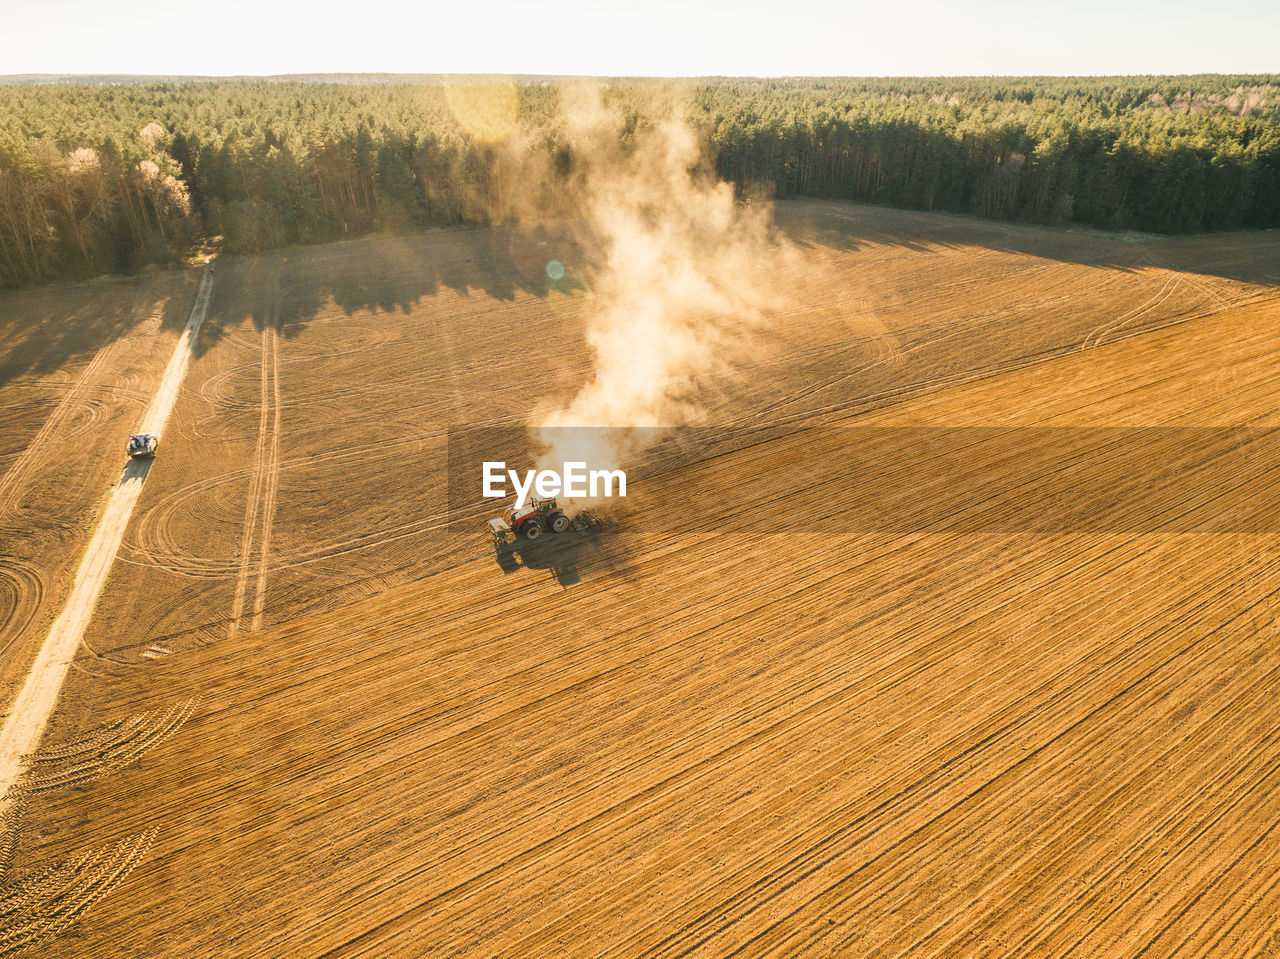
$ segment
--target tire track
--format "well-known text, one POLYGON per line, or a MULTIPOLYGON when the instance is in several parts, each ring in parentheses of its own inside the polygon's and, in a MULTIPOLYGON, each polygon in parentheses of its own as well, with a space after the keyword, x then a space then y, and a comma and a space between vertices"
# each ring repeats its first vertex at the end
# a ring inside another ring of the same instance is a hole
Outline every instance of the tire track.
POLYGON ((155 839, 159 827, 152 827, 130 838, 47 868, 31 877, 0 890, 0 956, 15 955, 31 946, 55 937, 121 883, 146 855, 155 839))
POLYGON ((260 387, 260 411, 257 441, 245 510, 244 526, 237 579, 228 632, 229 637, 237 636, 244 618, 250 579, 254 581, 251 630, 262 626, 272 531, 280 465, 281 414, 277 326, 280 312, 279 272, 273 282, 271 313, 261 335, 260 387))
POLYGON ((31 563, 6 556, 0 569, 0 652, 7 650, 25 631, 37 614, 42 604, 46 587, 45 575, 40 569, 31 563))
POLYGON ((1166 274, 1163 284, 1151 298, 1117 318, 1101 324, 1085 336, 1079 347, 1082 351, 1103 345, 1107 338, 1125 328, 1163 303, 1175 292, 1183 276, 1178 272, 1161 267, 1149 249, 1144 246, 1140 252, 1142 258, 1151 270, 1160 270, 1166 274))
POLYGON ((37 753, 22 781, 15 789, 22 794, 43 793, 61 787, 84 784, 112 771, 124 768, 174 735, 186 722, 198 707, 199 697, 182 700, 167 709, 149 710, 109 725, 67 744, 37 753))
POLYGON ((25 489, 45 461, 59 452, 55 438, 65 431, 82 411, 82 407, 96 387, 100 375, 121 348, 120 341, 115 341, 97 352, 13 464, 0 480, 0 517, 12 512, 25 489))
POLYGON ((271 371, 270 384, 272 420, 266 469, 266 489, 262 499, 261 537, 252 627, 255 631, 262 627, 271 543, 272 527, 275 513, 280 465, 281 412, 280 397, 278 339, 275 330, 271 328, 269 337, 271 371))

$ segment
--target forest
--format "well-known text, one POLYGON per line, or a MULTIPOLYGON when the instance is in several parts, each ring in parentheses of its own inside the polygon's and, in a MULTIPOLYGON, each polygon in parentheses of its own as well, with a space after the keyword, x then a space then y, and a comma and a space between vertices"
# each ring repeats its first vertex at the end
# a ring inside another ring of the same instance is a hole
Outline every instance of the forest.
MULTIPOLYGON (((575 81, 532 78, 368 78, 332 82, 285 78, 252 80, 116 80, 0 83, 0 286, 15 287, 177 262, 206 246, 241 254, 364 234, 573 214, 575 168, 588 160, 565 122, 565 99, 575 81)), ((1078 223, 1104 229, 1180 233, 1280 226, 1280 76, 1062 78, 609 80, 599 83, 622 145, 675 110, 705 140, 707 168, 748 196, 830 198, 1052 225, 1078 223)))

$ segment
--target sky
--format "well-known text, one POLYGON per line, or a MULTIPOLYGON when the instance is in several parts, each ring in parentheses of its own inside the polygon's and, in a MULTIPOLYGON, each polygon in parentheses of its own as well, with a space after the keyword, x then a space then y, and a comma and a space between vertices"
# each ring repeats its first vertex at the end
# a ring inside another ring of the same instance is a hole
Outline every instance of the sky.
POLYGON ((216 0, 206 3, 143 4, 116 0, 0 0, 0 73, 222 75, 353 72, 707 76, 1063 75, 1280 72, 1280 1, 1250 0, 1227 3, 1119 0, 918 0, 869 3, 832 0, 649 0, 623 3, 612 0, 471 0, 464 2, 377 0, 216 0))

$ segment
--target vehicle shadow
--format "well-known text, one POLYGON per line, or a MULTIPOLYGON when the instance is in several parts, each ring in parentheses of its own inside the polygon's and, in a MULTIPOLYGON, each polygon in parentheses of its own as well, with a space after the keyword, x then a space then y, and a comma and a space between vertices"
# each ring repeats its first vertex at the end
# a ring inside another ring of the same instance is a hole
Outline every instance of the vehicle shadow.
POLYGON ((147 457, 142 458, 129 458, 122 471, 118 485, 122 486, 130 482, 142 482, 146 480, 155 458, 147 457))
POLYGON ((631 564, 617 537, 619 530, 607 525, 586 531, 575 530, 559 535, 546 535, 535 541, 521 539, 510 550, 495 552, 495 561, 505 574, 510 575, 522 570, 544 572, 561 587, 569 587, 589 577, 599 575, 629 575, 631 564))
POLYGON ((583 547, 590 535, 571 532, 557 536, 547 535, 535 541, 521 540, 511 552, 498 553, 495 558, 505 574, 511 574, 522 568, 530 570, 545 570, 561 587, 568 587, 581 581, 581 564, 584 557, 583 547))

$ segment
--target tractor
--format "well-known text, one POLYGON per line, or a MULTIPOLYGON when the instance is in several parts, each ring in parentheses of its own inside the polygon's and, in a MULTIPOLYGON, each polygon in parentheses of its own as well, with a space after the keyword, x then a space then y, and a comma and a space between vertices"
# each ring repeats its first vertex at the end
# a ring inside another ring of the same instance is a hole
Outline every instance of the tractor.
POLYGON ((562 534, 572 529, 582 532, 587 532, 600 525, 600 521, 584 510, 571 520, 559 506, 556 498, 535 498, 522 507, 509 507, 501 517, 489 520, 488 524, 498 554, 508 553, 515 549, 521 540, 536 541, 546 533, 562 534))

